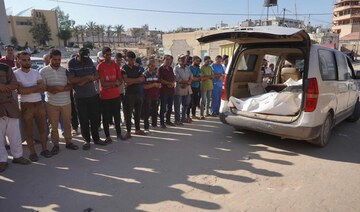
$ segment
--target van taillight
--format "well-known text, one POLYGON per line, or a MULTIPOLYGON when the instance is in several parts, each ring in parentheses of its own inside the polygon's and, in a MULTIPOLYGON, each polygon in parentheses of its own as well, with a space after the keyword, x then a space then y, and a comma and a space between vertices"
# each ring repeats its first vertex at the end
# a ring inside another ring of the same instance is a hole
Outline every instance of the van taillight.
POLYGON ((307 112, 312 112, 316 109, 318 97, 319 92, 318 90, 318 86, 316 78, 309 78, 308 81, 306 92, 305 106, 304 111, 307 112))
POLYGON ((226 80, 227 76, 225 73, 225 75, 222 86, 222 90, 221 99, 224 100, 225 100, 225 97, 226 93, 225 95, 226 85, 226 80))

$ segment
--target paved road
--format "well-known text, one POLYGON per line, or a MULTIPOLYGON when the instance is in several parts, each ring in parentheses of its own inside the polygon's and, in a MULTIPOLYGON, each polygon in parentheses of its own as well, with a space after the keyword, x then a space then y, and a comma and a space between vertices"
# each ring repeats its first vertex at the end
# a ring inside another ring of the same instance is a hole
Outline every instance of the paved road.
POLYGON ((166 130, 155 129, 148 137, 135 137, 126 142, 119 141, 105 147, 93 146, 90 151, 75 151, 65 150, 62 145, 60 154, 50 159, 40 158, 39 162, 26 167, 11 164, 7 170, 0 175, 0 211, 83 211, 88 208, 101 212, 116 211, 201 211, 205 210, 234 211, 360 211, 360 139, 359 123, 343 123, 335 128, 329 145, 325 148, 317 148, 307 143, 290 140, 282 140, 276 137, 252 132, 236 132, 230 127, 222 124, 215 117, 180 127, 170 128, 166 130))

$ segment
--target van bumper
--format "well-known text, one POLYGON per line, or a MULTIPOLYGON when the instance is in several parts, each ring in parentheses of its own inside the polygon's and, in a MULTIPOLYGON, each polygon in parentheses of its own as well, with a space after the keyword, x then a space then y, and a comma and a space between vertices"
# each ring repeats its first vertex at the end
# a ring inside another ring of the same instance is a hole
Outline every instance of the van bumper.
POLYGON ((224 112, 219 115, 221 121, 224 123, 237 128, 245 129, 260 132, 277 136, 283 138, 299 140, 311 140, 317 138, 320 134, 321 125, 313 127, 305 127, 301 126, 297 123, 289 123, 291 124, 274 122, 264 120, 251 118, 239 115, 234 114, 230 112, 224 112))

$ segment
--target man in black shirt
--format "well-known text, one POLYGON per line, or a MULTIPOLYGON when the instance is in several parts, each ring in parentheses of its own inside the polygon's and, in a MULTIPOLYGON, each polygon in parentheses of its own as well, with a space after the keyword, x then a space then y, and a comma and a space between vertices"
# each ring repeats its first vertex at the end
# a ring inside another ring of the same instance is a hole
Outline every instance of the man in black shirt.
POLYGON ((126 84, 124 107, 127 132, 125 139, 131 138, 131 121, 133 110, 135 110, 134 116, 135 122, 135 135, 145 135, 144 131, 140 130, 140 117, 143 100, 144 92, 143 83, 145 78, 139 67, 135 65, 135 61, 136 57, 135 53, 129 50, 126 54, 126 64, 122 68, 123 78, 126 84))

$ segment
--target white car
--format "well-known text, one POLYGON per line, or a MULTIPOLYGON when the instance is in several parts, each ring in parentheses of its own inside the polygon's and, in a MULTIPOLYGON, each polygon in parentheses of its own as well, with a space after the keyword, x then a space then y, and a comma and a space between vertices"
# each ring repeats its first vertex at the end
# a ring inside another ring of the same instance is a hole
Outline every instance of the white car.
POLYGON ((227 40, 237 43, 238 47, 229 63, 224 85, 224 93, 220 117, 221 121, 238 129, 248 129, 287 138, 299 140, 305 140, 320 146, 324 146, 328 143, 332 127, 345 119, 356 122, 360 116, 359 91, 354 70, 350 61, 342 52, 317 45, 313 45, 307 33, 300 29, 277 27, 253 27, 219 33, 199 38, 198 42, 205 43, 223 40, 227 40), (273 61, 274 71, 265 71, 268 67, 268 61, 273 61), (264 77, 266 73, 272 72, 271 76, 264 77))

